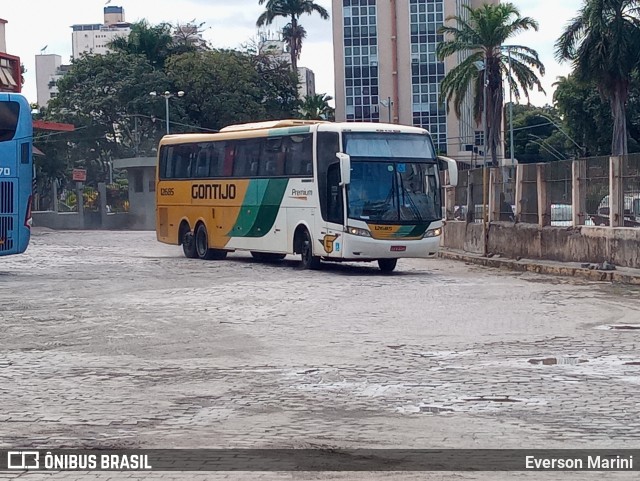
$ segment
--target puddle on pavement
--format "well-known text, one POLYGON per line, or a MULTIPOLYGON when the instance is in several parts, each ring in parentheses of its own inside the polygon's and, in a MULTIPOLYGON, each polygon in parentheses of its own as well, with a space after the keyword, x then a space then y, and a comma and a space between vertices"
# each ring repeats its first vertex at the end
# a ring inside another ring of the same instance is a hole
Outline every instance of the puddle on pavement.
POLYGON ((511 398, 509 396, 495 397, 486 397, 482 396, 475 398, 464 398, 463 400, 467 402, 485 402, 508 403, 512 403, 521 402, 520 400, 511 398))
POLYGON ((578 357, 547 357, 549 358, 530 359, 527 361, 531 364, 538 365, 575 365, 588 362, 587 360, 576 358, 578 357))

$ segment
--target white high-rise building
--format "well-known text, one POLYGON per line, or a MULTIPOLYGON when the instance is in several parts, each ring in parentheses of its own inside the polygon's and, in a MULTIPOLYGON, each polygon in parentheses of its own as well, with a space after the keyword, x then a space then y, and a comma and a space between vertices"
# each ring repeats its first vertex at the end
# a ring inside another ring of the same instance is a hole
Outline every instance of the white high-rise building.
POLYGON ((125 22, 124 8, 115 6, 106 6, 104 9, 104 24, 76 24, 72 26, 72 53, 73 59, 78 59, 83 53, 92 54, 107 54, 110 50, 108 46, 111 41, 118 37, 128 36, 131 29, 129 23, 125 22))

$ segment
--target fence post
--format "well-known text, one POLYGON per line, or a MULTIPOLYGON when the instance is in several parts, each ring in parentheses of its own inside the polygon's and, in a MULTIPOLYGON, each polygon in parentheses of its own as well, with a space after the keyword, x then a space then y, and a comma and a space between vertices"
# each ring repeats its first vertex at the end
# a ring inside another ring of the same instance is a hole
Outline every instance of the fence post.
POLYGON ((574 160, 572 163, 572 224, 574 227, 584 225, 586 220, 586 189, 587 167, 587 160, 574 160))
POLYGON ((624 199, 622 181, 622 157, 618 156, 612 156, 610 159, 610 174, 609 179, 610 183, 609 188, 609 218, 611 227, 619 227, 624 226, 624 199))
POLYGON ((57 213, 59 208, 58 203, 58 194, 57 183, 57 179, 53 179, 52 182, 52 201, 53 205, 52 207, 53 211, 57 213))
POLYGON ((539 163, 536 166, 536 175, 538 199, 538 222, 540 227, 548 226, 551 225, 551 205, 548 200, 545 176, 545 164, 539 163))
POLYGON ((472 170, 466 170, 468 179, 467 182, 467 202, 466 223, 473 223, 475 219, 475 205, 473 201, 473 197, 474 187, 472 181, 473 176, 471 174, 472 170))
POLYGON ((524 164, 516 164, 516 186, 515 201, 516 209, 515 216, 518 223, 522 218, 523 203, 524 187, 523 183, 524 175, 524 164))
MULTIPOLYGON (((445 208, 445 220, 449 220, 454 219, 455 212, 455 208, 456 192, 455 187, 445 187, 445 196, 444 200, 445 208)), ((449 172, 444 170, 444 177, 445 185, 448 185, 450 183, 449 172)))
POLYGON ((106 184, 101 181, 98 185, 99 210, 103 224, 105 218, 107 214, 107 199, 106 184))
POLYGON ((500 220, 501 208, 500 195, 500 191, 502 187, 501 170, 500 168, 490 168, 489 185, 489 197, 488 201, 489 207, 489 222, 494 222, 500 220))
POLYGON ((77 200, 78 214, 80 221, 81 228, 84 229, 84 207, 83 186, 83 182, 76 182, 76 192, 77 200))

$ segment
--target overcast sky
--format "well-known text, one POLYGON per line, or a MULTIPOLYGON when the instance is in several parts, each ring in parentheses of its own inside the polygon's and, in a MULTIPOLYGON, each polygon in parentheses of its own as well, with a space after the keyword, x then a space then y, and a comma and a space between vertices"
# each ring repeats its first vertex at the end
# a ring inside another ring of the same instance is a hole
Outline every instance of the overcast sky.
MULTIPOLYGON (((24 93, 32 103, 36 101, 35 75, 35 56, 46 46, 46 53, 62 55, 63 63, 68 63, 71 55, 71 25, 83 23, 102 23, 105 0, 32 0, 9 2, 5 0, 0 11, 0 17, 10 22, 6 25, 7 52, 20 56, 27 69, 24 93)), ((172 23, 192 21, 205 22, 206 29, 203 36, 215 47, 235 48, 257 37, 255 22, 264 8, 258 4, 258 0, 111 0, 110 4, 124 7, 126 21, 133 22, 145 18, 153 24, 165 21, 172 23)), ((558 65, 553 58, 553 45, 568 20, 575 16, 583 0, 513 0, 523 15, 530 16, 540 23, 540 32, 528 33, 515 39, 512 43, 525 45, 535 48, 539 53, 547 71, 543 81, 547 96, 535 92, 531 93, 532 103, 539 105, 551 103, 552 85, 558 75, 566 75, 570 69, 568 65, 558 65)), ((316 91, 334 95, 331 22, 307 16, 300 21, 307 31, 307 39, 303 45, 300 65, 312 69, 316 76, 316 91)), ((316 2, 331 11, 331 0, 316 0, 316 2)), ((287 22, 279 19, 270 29, 275 32, 287 22)))

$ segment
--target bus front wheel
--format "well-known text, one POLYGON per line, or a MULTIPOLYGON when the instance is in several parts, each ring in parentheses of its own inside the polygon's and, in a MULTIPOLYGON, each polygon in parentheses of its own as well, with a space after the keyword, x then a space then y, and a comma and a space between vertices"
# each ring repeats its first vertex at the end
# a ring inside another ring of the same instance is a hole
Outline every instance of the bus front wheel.
POLYGON ((392 272, 396 267, 397 263, 397 259, 379 259, 378 261, 379 269, 383 272, 392 272))
POLYGON ((316 270, 321 267, 321 262, 320 257, 313 255, 313 251, 312 240, 309 232, 305 229, 301 234, 299 251, 301 255, 301 267, 304 269, 309 269, 316 270))
POLYGON ((208 236, 206 228, 204 224, 200 224, 196 230, 195 239, 195 248, 197 252, 197 256, 201 259, 206 260, 222 260, 226 258, 227 252, 222 250, 208 248, 208 236))
POLYGON ((187 229, 181 236, 181 241, 183 249, 183 252, 186 258, 198 258, 198 254, 196 250, 194 235, 187 229))

